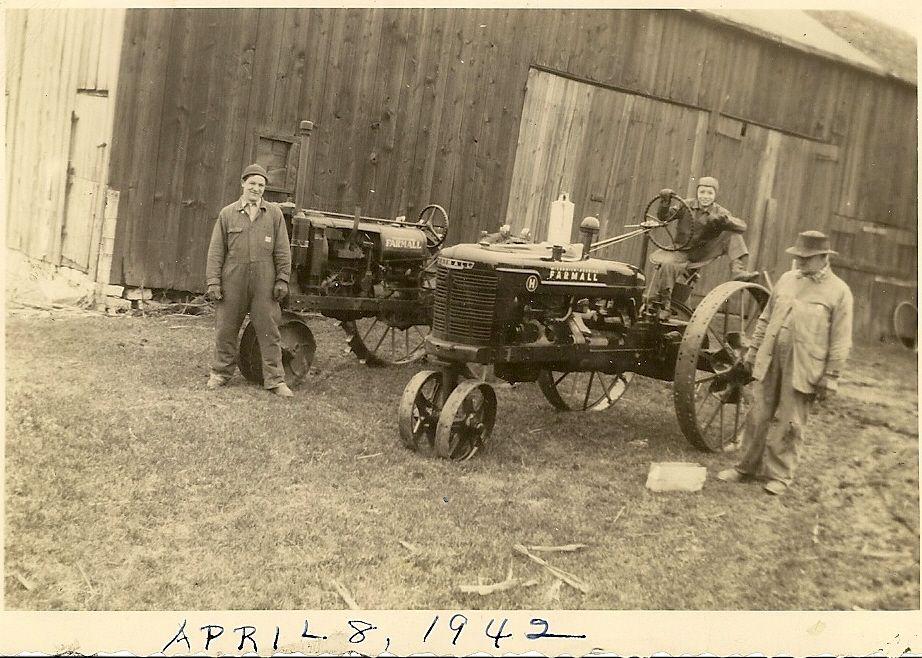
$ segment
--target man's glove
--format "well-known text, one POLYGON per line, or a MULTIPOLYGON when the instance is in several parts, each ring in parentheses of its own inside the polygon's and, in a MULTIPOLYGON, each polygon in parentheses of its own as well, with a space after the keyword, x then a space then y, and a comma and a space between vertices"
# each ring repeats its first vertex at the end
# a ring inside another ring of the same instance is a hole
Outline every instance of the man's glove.
POLYGON ((825 401, 836 393, 838 385, 836 378, 830 377, 825 374, 814 387, 814 400, 821 403, 825 401))
POLYGON ((275 282, 273 289, 273 299, 278 302, 280 302, 287 296, 289 292, 289 288, 287 283, 280 280, 275 282))
POLYGON ((208 284, 207 289, 205 296, 208 301, 213 302, 219 301, 223 299, 221 287, 219 284, 208 284))
POLYGON ((745 360, 740 363, 740 372, 743 377, 746 384, 754 381, 753 372, 753 368, 754 364, 747 360, 745 360))

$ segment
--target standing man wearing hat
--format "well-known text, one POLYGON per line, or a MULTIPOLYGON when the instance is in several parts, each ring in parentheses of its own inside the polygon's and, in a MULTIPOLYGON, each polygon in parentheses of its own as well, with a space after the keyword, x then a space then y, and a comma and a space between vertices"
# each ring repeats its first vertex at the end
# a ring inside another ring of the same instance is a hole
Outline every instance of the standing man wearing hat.
MULTIPOLYGON (((747 270, 749 251, 742 236, 747 228, 746 222, 733 216, 727 209, 715 203, 720 184, 715 177, 704 176, 697 181, 696 198, 685 200, 692 213, 683 207, 676 221, 676 243, 687 245, 682 251, 667 252, 658 250, 650 258, 658 266, 645 292, 645 302, 656 300, 661 302, 665 316, 668 318, 673 288, 682 275, 687 281, 697 270, 723 255, 727 255, 730 260, 731 278, 738 281, 753 281, 759 273, 747 270)), ((661 193, 660 218, 664 220, 673 191, 665 188, 661 193)))
POLYGON ((828 254, 835 254, 826 235, 813 230, 800 233, 795 245, 785 251, 794 256, 794 268, 780 277, 765 308, 758 320, 746 357, 746 364, 756 381, 753 406, 747 419, 742 446, 742 457, 737 465, 718 474, 720 481, 739 482, 758 478, 765 480, 764 489, 775 496, 783 493, 792 481, 797 460, 797 452, 812 400, 823 401, 837 390, 838 380, 851 348, 853 297, 848 285, 831 271, 828 254))
POLYGON ((241 176, 242 195, 238 200, 222 209, 214 227, 208 251, 206 270, 207 298, 216 304, 216 340, 214 358, 207 386, 211 390, 224 386, 233 375, 236 366, 238 333, 247 312, 256 331, 262 360, 264 387, 279 396, 292 398, 293 394, 284 381, 279 328, 281 313, 279 304, 287 295, 291 265, 289 241, 283 215, 278 206, 262 199, 269 176, 264 168, 256 163, 245 168, 241 176))

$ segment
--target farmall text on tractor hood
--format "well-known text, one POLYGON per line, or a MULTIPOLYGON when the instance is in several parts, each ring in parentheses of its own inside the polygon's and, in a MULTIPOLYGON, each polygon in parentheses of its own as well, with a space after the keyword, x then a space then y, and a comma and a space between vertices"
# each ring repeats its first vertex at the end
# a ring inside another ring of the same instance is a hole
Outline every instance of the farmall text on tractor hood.
POLYGON ((437 263, 451 269, 480 269, 485 267, 492 270, 534 275, 535 288, 542 286, 575 285, 581 287, 600 288, 644 285, 644 274, 631 264, 597 258, 581 259, 581 244, 574 245, 557 260, 552 259, 552 246, 548 243, 532 244, 460 244, 442 250, 437 263))

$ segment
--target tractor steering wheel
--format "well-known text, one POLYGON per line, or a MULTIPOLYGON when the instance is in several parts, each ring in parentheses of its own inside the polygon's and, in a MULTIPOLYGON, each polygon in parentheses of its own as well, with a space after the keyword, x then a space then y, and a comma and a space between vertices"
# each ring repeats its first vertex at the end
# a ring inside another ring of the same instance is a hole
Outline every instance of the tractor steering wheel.
POLYGON ((677 220, 686 212, 690 218, 693 212, 684 199, 676 194, 672 190, 664 189, 647 203, 644 209, 641 227, 649 229, 647 233, 651 241, 659 248, 665 251, 683 251, 687 249, 691 240, 691 231, 686 230, 681 236, 677 220), (663 219, 651 212, 655 205, 657 209, 661 209, 665 201, 667 209, 663 219))
POLYGON ((448 215, 446 211, 442 206, 435 204, 431 204, 424 207, 420 212, 417 224, 426 236, 427 246, 430 250, 438 248, 443 242, 447 236, 449 224, 448 215))

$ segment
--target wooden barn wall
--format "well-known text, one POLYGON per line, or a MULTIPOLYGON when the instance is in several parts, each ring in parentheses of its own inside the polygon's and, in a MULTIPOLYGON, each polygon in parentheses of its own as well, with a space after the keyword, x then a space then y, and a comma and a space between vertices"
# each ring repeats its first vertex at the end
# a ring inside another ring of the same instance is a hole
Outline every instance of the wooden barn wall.
POLYGON ((109 152, 112 116, 109 94, 115 92, 124 9, 91 10, 79 9, 10 9, 5 11, 6 93, 6 246, 46 262, 60 266, 68 225, 81 238, 80 269, 91 270, 89 250, 98 255, 106 161, 109 152), (92 200, 68 204, 68 192, 75 182, 69 173, 81 176, 82 194, 92 189, 92 200), (87 153, 74 153, 75 138, 93 134, 103 135, 102 141, 87 145, 87 153), (82 112, 86 99, 98 100, 102 111, 82 112), (93 216, 74 217, 75 208, 93 216), (73 130, 80 121, 79 136, 73 130), (72 211, 65 224, 68 207, 72 211))
MULTIPOLYGON (((379 216, 414 215, 428 202, 444 205, 451 216, 450 242, 469 241, 503 221, 510 195, 529 71, 536 68, 707 114, 702 171, 677 173, 677 180, 661 180, 667 169, 642 175, 645 150, 655 150, 663 137, 654 125, 616 155, 624 178, 614 194, 640 200, 666 185, 684 190, 689 175, 712 173, 739 187, 767 185, 767 180, 736 180, 736 161, 720 161, 720 122, 735 121, 757 134, 760 128, 832 148, 817 171, 808 164, 800 173, 822 188, 803 194, 803 178, 788 170, 769 197, 783 200, 788 223, 776 243, 789 242, 802 226, 840 227, 838 241, 854 243, 856 267, 884 269, 887 276, 913 280, 916 266, 906 255, 916 242, 916 87, 776 44, 682 10, 355 9, 129 10, 121 66, 124 89, 118 108, 110 178, 122 195, 112 279, 135 285, 201 291, 208 236, 217 211, 239 193, 237 174, 270 138, 297 164, 297 143, 290 145, 300 119, 313 120, 309 205, 348 213, 359 203, 364 213, 379 216), (866 235, 879 236, 882 259, 875 265, 860 260, 866 235)), ((295 174, 290 163, 271 184, 290 192, 295 174)), ((597 145, 593 155, 607 172, 614 154, 597 145)), ((609 127, 593 125, 591 115, 578 119, 607 139, 609 127)))

